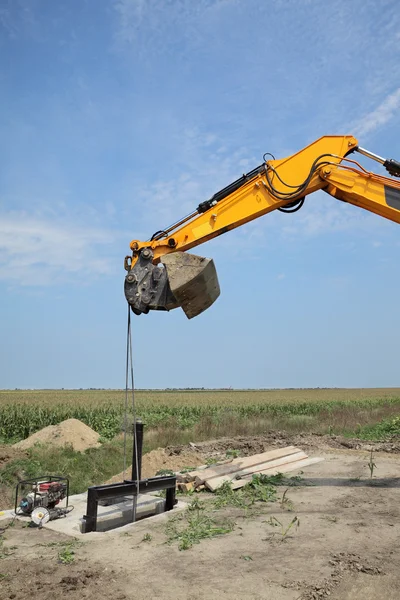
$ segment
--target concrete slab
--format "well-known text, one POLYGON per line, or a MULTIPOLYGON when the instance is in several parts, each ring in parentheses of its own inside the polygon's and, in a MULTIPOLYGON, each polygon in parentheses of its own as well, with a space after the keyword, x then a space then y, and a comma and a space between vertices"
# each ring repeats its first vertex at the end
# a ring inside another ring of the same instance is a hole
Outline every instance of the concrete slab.
MULTIPOLYGON (((114 532, 120 533, 133 527, 138 528, 139 524, 145 520, 146 528, 153 522, 167 517, 187 507, 186 502, 178 502, 172 511, 165 512, 165 499, 156 495, 157 492, 139 495, 137 499, 136 514, 136 522, 132 522, 133 516, 133 497, 126 497, 117 503, 104 506, 98 504, 97 532, 84 533, 85 522, 83 517, 86 513, 87 503, 87 492, 69 496, 69 506, 74 506, 73 510, 64 517, 46 523, 43 527, 70 536, 87 540, 91 538, 103 535, 109 536, 114 532)), ((12 510, 0 511, 0 520, 14 518, 16 513, 12 510)), ((15 518, 30 523, 30 516, 18 515, 15 518)))

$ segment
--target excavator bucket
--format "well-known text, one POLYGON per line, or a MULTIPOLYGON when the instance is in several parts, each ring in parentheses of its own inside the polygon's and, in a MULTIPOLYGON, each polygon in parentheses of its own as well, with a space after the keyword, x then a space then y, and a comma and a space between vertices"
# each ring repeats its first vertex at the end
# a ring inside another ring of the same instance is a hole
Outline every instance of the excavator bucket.
POLYGON ((175 298, 177 303, 183 310, 188 318, 190 319, 200 314, 211 306, 220 294, 220 289, 217 275, 214 263, 212 259, 202 257, 182 252, 177 252, 165 255, 160 259, 167 271, 168 281, 172 293, 175 298))

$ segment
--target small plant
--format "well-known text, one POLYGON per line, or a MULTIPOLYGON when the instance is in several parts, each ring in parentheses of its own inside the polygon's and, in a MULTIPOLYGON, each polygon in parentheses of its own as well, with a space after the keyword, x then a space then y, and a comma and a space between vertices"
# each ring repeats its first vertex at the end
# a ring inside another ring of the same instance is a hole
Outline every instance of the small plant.
POLYGON ((182 474, 185 474, 196 470, 196 467, 192 467, 188 466, 190 467, 185 467, 180 470, 181 475, 182 474))
POLYGON ((221 508, 225 506, 231 506, 239 508, 249 509, 257 502, 272 502, 276 500, 276 488, 265 481, 264 475, 254 475, 252 479, 241 489, 234 491, 230 481, 224 482, 221 487, 217 489, 214 504, 215 508, 221 508))
POLYGON ((218 462, 217 458, 213 457, 208 457, 205 462, 207 466, 211 466, 218 463, 218 462))
POLYGON ((204 510, 205 508, 205 503, 202 501, 197 497, 198 498, 194 498, 191 503, 187 507, 189 511, 197 511, 204 510))
POLYGON ((186 513, 178 515, 169 520, 166 527, 167 543, 171 543, 177 540, 179 550, 186 550, 197 544, 202 540, 231 532, 235 528, 235 523, 226 519, 220 522, 208 515, 205 510, 205 503, 200 501, 196 498, 190 504, 186 513))
POLYGON ((170 469, 161 469, 156 472, 156 476, 168 476, 170 475, 172 476, 176 473, 170 469))
POLYGON ((285 509, 289 511, 292 511, 294 508, 293 502, 288 498, 287 497, 287 493, 289 488, 286 488, 283 494, 280 502, 280 506, 282 510, 285 509))
POLYGON ((378 467, 377 466, 373 459, 373 451, 371 448, 370 456, 368 464, 368 467, 370 471, 370 478, 372 478, 373 477, 374 469, 378 467))
POLYGON ((239 558, 241 558, 246 561, 251 561, 253 560, 251 556, 249 555, 243 555, 239 558))
POLYGON ((259 475, 254 475, 253 478, 257 478, 259 482, 265 485, 282 486, 292 487, 303 484, 303 480, 301 475, 286 477, 283 473, 278 473, 274 475, 267 475, 263 474, 259 475))
POLYGON ((245 496, 244 490, 240 490, 234 491, 230 481, 225 481, 216 491, 215 496, 214 505, 216 509, 222 508, 228 506, 233 506, 239 508, 247 508, 249 504, 245 496))
POLYGON ((253 475, 252 480, 245 486, 244 491, 248 496, 253 503, 257 501, 266 502, 276 501, 276 489, 265 476, 266 475, 253 475))
POLYGON ((273 535, 278 534, 281 536, 282 541, 286 539, 288 533, 293 526, 297 531, 300 525, 300 521, 296 515, 287 526, 283 525, 276 517, 272 516, 268 520, 263 522, 273 527, 278 527, 281 529, 278 531, 273 533, 273 535))
POLYGON ((74 562, 75 558, 75 552, 73 548, 73 544, 67 544, 64 548, 64 549, 59 552, 58 555, 59 562, 63 564, 70 564, 74 562))
POLYGON ((150 542, 152 539, 152 535, 149 533, 145 533, 142 539, 142 542, 150 542))
POLYGON ((240 450, 236 449, 228 449, 226 452, 226 457, 229 458, 238 458, 240 455, 240 450))

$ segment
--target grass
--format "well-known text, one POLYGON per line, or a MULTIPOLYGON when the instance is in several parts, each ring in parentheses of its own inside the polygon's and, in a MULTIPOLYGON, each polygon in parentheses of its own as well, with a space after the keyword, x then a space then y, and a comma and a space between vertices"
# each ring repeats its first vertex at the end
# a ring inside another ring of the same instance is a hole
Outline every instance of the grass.
MULTIPOLYGON (((290 530, 293 528, 297 531, 300 526, 300 521, 297 516, 293 517, 289 523, 284 524, 275 517, 271 516, 268 520, 263 522, 273 527, 279 528, 275 531, 274 531, 272 535, 279 535, 281 540, 285 540, 290 530)), ((268 538, 265 539, 268 540, 268 538)))
MULTIPOLYGON (((168 543, 177 542, 179 550, 187 550, 204 539, 228 533, 234 530, 236 523, 231 519, 227 519, 223 513, 224 509, 229 508, 243 509, 242 517, 250 516, 248 510, 259 504, 277 502, 277 485, 281 484, 283 479, 279 477, 275 479, 260 475, 254 475, 251 481, 239 490, 232 490, 231 482, 225 482, 217 491, 213 500, 204 501, 197 497, 189 504, 186 512, 171 518, 166 526, 166 531, 168 543)), ((296 482, 298 485, 298 478, 294 478, 296 482)), ((294 525, 297 518, 292 520, 294 525)))
POLYGON ((67 544, 58 554, 58 559, 60 563, 65 564, 70 564, 75 561, 75 552, 72 544, 67 544))
POLYGON ((220 515, 211 516, 206 510, 206 505, 197 498, 188 506, 186 511, 177 515, 169 520, 165 529, 168 543, 177 542, 179 550, 187 550, 204 539, 208 539, 231 532, 235 526, 235 522, 220 515))
POLYGON ((0 484, 9 487, 15 487, 17 480, 33 478, 47 473, 70 477, 70 494, 80 493, 92 485, 103 483, 120 471, 123 463, 123 444, 121 440, 106 443, 98 448, 93 448, 83 452, 74 451, 70 446, 59 448, 48 446, 35 446, 27 451, 27 456, 8 462, 0 471, 0 484))
POLYGON ((374 440, 389 439, 393 437, 400 437, 400 416, 396 416, 393 418, 383 419, 377 423, 371 424, 366 425, 359 430, 359 435, 364 439, 374 440))
MULTIPOLYGON (((221 487, 216 490, 214 503, 214 507, 217 509, 229 506, 247 510, 254 507, 256 503, 264 503, 275 502, 277 499, 277 491, 276 486, 281 485, 287 478, 275 476, 269 477, 262 474, 255 474, 249 482, 242 488, 237 490, 233 490, 230 481, 225 482, 221 487)), ((286 491, 283 497, 285 497, 286 491)))

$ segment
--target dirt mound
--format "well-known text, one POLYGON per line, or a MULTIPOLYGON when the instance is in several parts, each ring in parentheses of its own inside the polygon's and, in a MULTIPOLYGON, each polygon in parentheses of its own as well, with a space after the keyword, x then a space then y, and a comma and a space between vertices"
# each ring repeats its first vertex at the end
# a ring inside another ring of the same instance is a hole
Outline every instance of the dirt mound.
MULTIPOLYGON (((156 449, 142 456, 142 478, 155 476, 158 471, 163 470, 170 470, 175 472, 186 467, 195 467, 204 464, 205 460, 205 454, 194 450, 186 449, 174 449, 156 449)), ((115 483, 123 480, 123 472, 122 472, 105 483, 115 483)), ((131 470, 131 465, 127 469, 128 477, 131 470)))
POLYGON ((368 451, 372 449, 376 452, 400 453, 400 441, 395 439, 388 441, 369 441, 357 439, 346 438, 334 435, 322 435, 305 433, 293 434, 283 431, 275 431, 267 434, 255 436, 240 436, 200 442, 190 446, 169 447, 165 450, 171 454, 178 452, 183 452, 188 448, 192 448, 209 457, 219 456, 229 450, 239 450, 241 456, 246 456, 267 451, 275 447, 282 447, 293 445, 305 450, 342 449, 347 449, 368 451))
POLYGON ((12 448, 22 449, 22 450, 30 448, 38 443, 43 444, 50 444, 56 446, 63 446, 67 444, 72 445, 73 449, 77 451, 83 451, 87 449, 100 446, 98 434, 84 423, 76 419, 71 418, 62 422, 57 425, 49 426, 33 434, 26 439, 14 444, 12 448))

